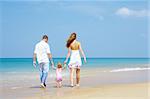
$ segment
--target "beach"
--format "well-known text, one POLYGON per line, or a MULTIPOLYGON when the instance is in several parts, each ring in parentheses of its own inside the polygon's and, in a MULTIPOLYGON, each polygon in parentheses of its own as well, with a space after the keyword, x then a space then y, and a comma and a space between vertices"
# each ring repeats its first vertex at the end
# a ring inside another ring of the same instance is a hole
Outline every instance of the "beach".
POLYGON ((0 0, 0 99, 150 99, 150 0, 0 0), (82 68, 78 70, 69 69, 78 67, 82 68), (61 88, 57 88, 57 86, 61 85, 61 88), (74 85, 72 79, 74 77, 74 85), (62 81, 62 86, 59 82, 62 81), (76 75, 73 75, 73 71, 76 75), (56 81, 58 82, 56 86, 56 81))
MULTIPOLYGON (((46 89, 40 88, 39 75, 38 69, 31 67, 34 70, 28 70, 21 71, 20 69, 15 71, 5 71, 1 71, 0 86, 0 99, 149 99, 150 97, 150 73, 149 64, 144 63, 139 64, 133 64, 137 66, 130 66, 127 68, 118 67, 105 68, 101 68, 101 66, 85 67, 83 66, 81 69, 81 80, 80 87, 74 86, 76 87, 70 87, 68 69, 64 70, 63 73, 63 87, 61 88, 56 88, 55 79, 55 71, 50 68, 50 69, 47 81, 47 85, 46 89)), ((24 64, 19 62, 16 64, 24 64)), ((23 62, 27 64, 25 64, 26 66, 29 63, 23 62)), ((100 65, 102 64, 98 64, 96 65, 100 65)), ((4 62, 3 64, 0 65, 4 65, 4 62)), ((8 61, 7 64, 9 63, 8 61)))
POLYGON ((16 74, 11 74, 10 78, 8 77, 6 82, 4 79, 1 83, 1 94, 1 99, 60 99, 58 98, 65 99, 78 99, 76 98, 83 99, 133 99, 149 99, 148 95, 148 91, 150 87, 150 84, 148 76, 148 72, 147 70, 137 71, 119 72, 115 73, 109 72, 111 73, 105 72, 100 72, 93 70, 93 74, 94 75, 90 75, 91 72, 92 74, 92 71, 88 72, 87 70, 85 71, 83 70, 82 74, 87 76, 81 77, 81 83, 80 87, 73 87, 73 88, 69 86, 69 77, 64 77, 63 86, 62 88, 56 88, 55 83, 53 78, 51 77, 48 78, 47 88, 46 89, 40 88, 39 83, 38 73, 33 73, 27 74, 29 73, 24 74, 20 73, 20 75, 16 76, 16 74), (12 80, 14 76, 15 77, 14 80, 12 80))
POLYGON ((115 85, 110 85, 98 86, 86 88, 76 88, 72 89, 62 92, 62 89, 58 89, 55 94, 55 96, 52 96, 47 93, 46 96, 44 92, 44 96, 40 94, 32 97, 29 97, 29 99, 42 99, 40 98, 45 99, 149 99, 148 94, 148 89, 147 89, 150 84, 150 83, 139 83, 137 84, 131 84, 115 85))

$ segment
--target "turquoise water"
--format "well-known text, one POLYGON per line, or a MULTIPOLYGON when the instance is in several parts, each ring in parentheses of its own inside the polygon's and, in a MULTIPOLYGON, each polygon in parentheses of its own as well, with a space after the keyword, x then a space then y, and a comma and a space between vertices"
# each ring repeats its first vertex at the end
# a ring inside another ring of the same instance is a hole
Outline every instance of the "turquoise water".
MULTIPOLYGON (((149 64, 150 59, 146 58, 88 58, 87 60, 87 64, 83 64, 82 68, 96 68, 94 67, 99 68, 125 68, 129 67, 131 68, 146 66, 143 64, 149 64)), ((32 65, 32 58, 0 58, 0 72, 24 72, 22 71, 28 72, 28 71, 30 72, 35 71, 34 67, 32 65)), ((63 63, 65 59, 66 58, 55 58, 53 59, 55 64, 58 62, 59 62, 63 63)))

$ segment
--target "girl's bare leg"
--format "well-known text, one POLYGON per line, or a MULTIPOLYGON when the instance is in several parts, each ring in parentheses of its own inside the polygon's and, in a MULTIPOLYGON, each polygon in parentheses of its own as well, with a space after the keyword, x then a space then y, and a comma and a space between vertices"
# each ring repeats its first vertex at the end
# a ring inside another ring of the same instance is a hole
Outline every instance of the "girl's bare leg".
POLYGON ((56 87, 59 88, 59 82, 56 81, 56 87))

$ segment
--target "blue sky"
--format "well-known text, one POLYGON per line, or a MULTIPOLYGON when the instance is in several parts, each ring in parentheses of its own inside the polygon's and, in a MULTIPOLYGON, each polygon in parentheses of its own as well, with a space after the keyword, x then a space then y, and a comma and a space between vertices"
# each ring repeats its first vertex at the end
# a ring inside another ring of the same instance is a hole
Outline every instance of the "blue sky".
POLYGON ((31 1, 11 0, 12 1, 7 0, 5 2, 0 0, 0 51, 0 57, 6 58, 13 57, 32 57, 35 44, 40 41, 43 34, 47 34, 49 37, 49 42, 53 56, 54 57, 65 57, 67 53, 67 49, 65 46, 66 41, 69 36, 71 32, 77 32, 78 40, 80 41, 85 52, 88 57, 139 57, 148 57, 148 17, 150 17, 150 11, 148 8, 148 0, 125 0, 121 1, 113 0, 109 0, 85 1, 68 1, 56 0, 52 1, 48 0, 35 0, 31 1))

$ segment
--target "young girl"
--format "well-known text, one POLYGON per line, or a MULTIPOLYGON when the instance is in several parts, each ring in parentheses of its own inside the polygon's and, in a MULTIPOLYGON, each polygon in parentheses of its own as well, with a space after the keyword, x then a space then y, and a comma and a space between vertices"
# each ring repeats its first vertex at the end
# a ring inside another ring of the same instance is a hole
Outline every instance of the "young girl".
POLYGON ((53 67, 56 71, 56 84, 57 88, 63 87, 62 86, 62 70, 65 69, 66 65, 65 67, 65 64, 63 68, 61 63, 58 63, 57 66, 57 68, 53 67))

